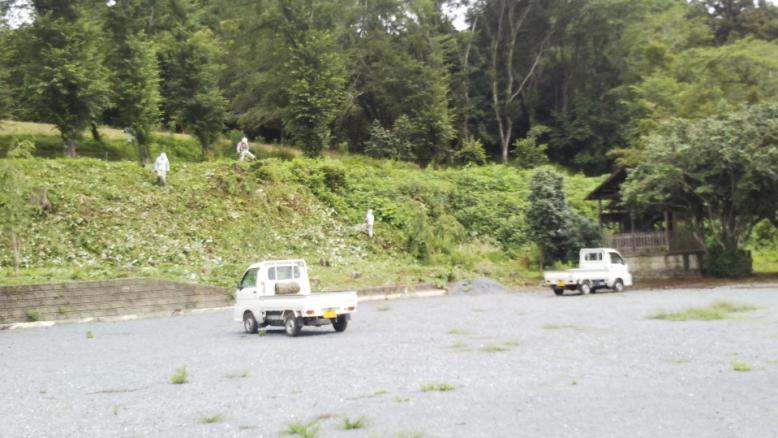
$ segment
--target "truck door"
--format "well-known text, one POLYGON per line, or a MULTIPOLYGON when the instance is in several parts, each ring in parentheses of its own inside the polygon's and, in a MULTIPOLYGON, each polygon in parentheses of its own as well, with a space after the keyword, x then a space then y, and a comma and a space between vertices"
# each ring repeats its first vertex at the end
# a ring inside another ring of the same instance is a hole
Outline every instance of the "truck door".
POLYGON ((626 264, 624 260, 618 253, 614 252, 609 252, 610 262, 610 266, 609 268, 612 274, 613 282, 616 278, 620 278, 624 281, 626 281, 627 268, 626 264))
POLYGON ((249 269, 244 275, 240 283, 236 301, 243 303, 243 307, 253 309, 255 309, 256 305, 258 302, 259 292, 257 289, 257 278, 258 268, 249 269))

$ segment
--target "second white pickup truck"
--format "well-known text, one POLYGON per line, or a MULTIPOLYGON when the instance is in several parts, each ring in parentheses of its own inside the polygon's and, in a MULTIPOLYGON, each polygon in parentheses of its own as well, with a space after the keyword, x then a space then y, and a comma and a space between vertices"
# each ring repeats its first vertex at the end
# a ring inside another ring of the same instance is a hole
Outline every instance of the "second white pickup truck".
POLYGON ((626 263, 618 251, 610 248, 584 248, 579 251, 579 268, 563 271, 548 271, 544 273, 545 284, 550 287, 556 295, 562 295, 565 290, 577 290, 584 294, 595 292, 599 288, 609 288, 618 292, 622 292, 626 286, 632 286, 632 276, 626 263))
POLYGON ((259 327, 274 326, 284 326, 287 336, 298 336, 303 325, 320 326, 332 324, 335 331, 340 332, 346 330, 351 314, 357 310, 357 292, 311 293, 307 267, 303 260, 278 260, 254 263, 247 269, 237 287, 235 296, 234 319, 243 323, 246 333, 256 333, 259 327))

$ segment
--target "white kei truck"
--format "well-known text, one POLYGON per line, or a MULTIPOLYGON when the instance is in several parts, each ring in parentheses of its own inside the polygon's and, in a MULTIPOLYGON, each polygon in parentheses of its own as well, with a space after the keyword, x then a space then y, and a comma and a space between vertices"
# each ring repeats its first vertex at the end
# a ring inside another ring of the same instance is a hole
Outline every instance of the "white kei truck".
POLYGON ((249 266, 237 286, 235 297, 234 320, 243 322, 244 330, 248 333, 257 333, 259 327, 274 326, 283 326, 287 335, 294 337, 299 334, 303 326, 321 326, 331 324, 336 332, 345 332, 351 316, 357 309, 357 292, 311 293, 306 263, 302 260, 273 260, 255 263, 249 266))
POLYGON ((625 287, 632 285, 632 276, 624 259, 617 250, 609 248, 584 248, 579 251, 579 268, 562 271, 550 271, 544 272, 545 284, 550 287, 556 295, 562 295, 565 290, 578 290, 582 294, 594 293, 597 289, 608 288, 618 292, 624 291, 625 287))

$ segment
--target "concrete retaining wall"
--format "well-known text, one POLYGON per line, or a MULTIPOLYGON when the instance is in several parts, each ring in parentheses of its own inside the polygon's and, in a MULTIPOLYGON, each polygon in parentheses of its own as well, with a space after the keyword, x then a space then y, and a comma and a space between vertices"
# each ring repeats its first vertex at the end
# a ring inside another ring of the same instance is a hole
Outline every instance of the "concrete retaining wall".
POLYGON ((701 269, 702 255, 698 253, 679 253, 675 254, 631 256, 624 257, 635 279, 655 279, 668 278, 691 277, 697 277, 701 276, 701 269))
POLYGON ((36 319, 43 321, 66 320, 91 317, 104 317, 197 309, 228 306, 233 303, 223 288, 152 279, 121 279, 117 280, 0 287, 0 323, 24 322, 36 319))

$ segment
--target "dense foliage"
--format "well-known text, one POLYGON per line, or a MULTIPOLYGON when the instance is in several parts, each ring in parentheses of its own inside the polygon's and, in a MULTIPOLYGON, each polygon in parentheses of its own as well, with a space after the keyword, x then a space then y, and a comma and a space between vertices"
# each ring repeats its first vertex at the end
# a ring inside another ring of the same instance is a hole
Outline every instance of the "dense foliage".
MULTIPOLYGON (((322 286, 377 285, 420 280, 438 282, 475 275, 492 275, 505 281, 519 281, 537 268, 531 244, 522 230, 525 222, 530 173, 499 165, 435 171, 421 170, 413 165, 355 157, 341 160, 265 159, 250 164, 221 160, 204 163, 173 162, 167 188, 156 187, 152 173, 128 161, 110 162, 85 158, 79 160, 51 159, 0 160, 37 185, 49 188, 48 197, 54 210, 47 214, 31 215, 16 229, 21 277, 12 277, 14 260, 9 230, 0 237, 0 282, 150 275, 231 286, 248 261, 269 258, 302 257, 309 261, 322 286), (367 208, 372 208, 376 216, 375 237, 371 241, 360 229, 367 208), (325 260, 330 267, 318 266, 318 260, 325 260)), ((581 199, 600 179, 571 176, 566 178, 569 196, 575 209, 591 216, 594 211, 581 199)), ((34 194, 34 186, 9 194, 22 203, 34 194)), ((2 197, 0 214, 18 214, 13 210, 2 197)), ((21 222, 4 220, 4 225, 21 222)))
POLYGON ((778 122, 778 104, 762 104, 740 111, 692 122, 680 119, 666 126, 650 137, 645 154, 645 160, 630 174, 624 190, 627 202, 637 206, 660 205, 686 212, 699 239, 706 241, 709 249, 711 273, 726 276, 749 273, 751 269, 749 257, 743 250, 755 226, 764 219, 778 226, 778 122))
POLYGON ((0 23, 0 84, 0 108, 16 118, 57 123, 72 150, 89 121, 134 128, 143 160, 148 127, 160 120, 166 127, 194 134, 207 157, 218 134, 226 128, 241 130, 251 137, 296 144, 312 157, 331 147, 426 164, 473 162, 458 150, 479 141, 493 160, 539 163, 549 161, 593 174, 609 172, 615 157, 634 165, 647 134, 671 117, 697 118, 715 116, 733 105, 750 105, 778 98, 778 42, 778 6, 766 1, 676 0, 261 0, 249 3, 242 0, 74 0, 60 1, 0 0, 0 12, 27 8, 28 19, 0 23), (465 21, 457 30, 452 6, 465 21))

